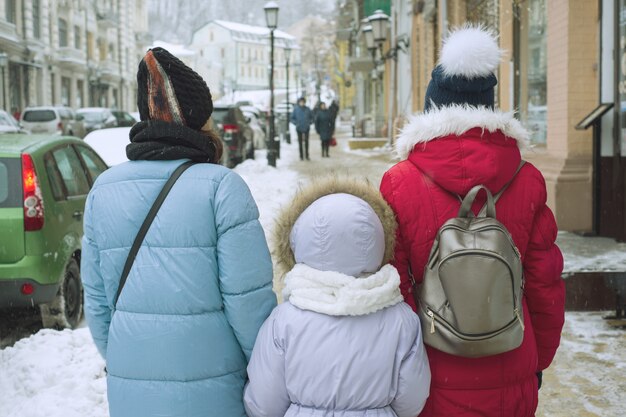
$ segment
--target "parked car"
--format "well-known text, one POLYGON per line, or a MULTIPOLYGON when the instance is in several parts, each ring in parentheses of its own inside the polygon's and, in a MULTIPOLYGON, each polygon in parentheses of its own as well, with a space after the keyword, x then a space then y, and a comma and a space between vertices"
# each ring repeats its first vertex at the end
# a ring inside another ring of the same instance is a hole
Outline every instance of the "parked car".
POLYGON ((138 122, 137 121, 129 112, 117 110, 112 110, 111 112, 116 119, 118 128, 119 127, 131 127, 138 122))
POLYGON ((232 168, 245 159, 254 159, 254 151, 253 132, 250 126, 246 122, 246 120, 240 107, 236 105, 222 105, 215 106, 211 117, 215 128, 218 132, 222 140, 224 146, 224 150, 222 160, 222 164, 230 168, 232 168))
POLYGON ((20 126, 13 116, 5 111, 0 110, 0 134, 15 133, 26 133, 20 126))
POLYGON ((50 328, 75 328, 82 317, 83 295, 80 277, 81 240, 83 233, 82 219, 86 197, 97 176, 108 168, 92 148, 79 139, 51 134, 41 135, 0 135, 0 231, 0 309, 39 306, 43 326, 50 328))
POLYGON ((130 113, 132 117, 137 121, 135 122, 139 122, 141 121, 140 114, 139 112, 132 112, 130 113))
POLYGON ((260 116, 261 111, 255 107, 249 106, 241 107, 243 113, 246 121, 253 131, 253 140, 255 149, 262 149, 266 147, 266 139, 265 124, 261 121, 260 116))
POLYGON ((73 111, 71 108, 58 106, 42 106, 38 107, 28 107, 22 112, 20 122, 22 127, 33 134, 38 134, 40 133, 75 136, 81 138, 85 137, 86 131, 85 121, 84 123, 82 116, 73 111))
POLYGON ((77 110, 77 113, 83 116, 86 128, 88 133, 95 130, 108 128, 117 127, 117 120, 109 108, 93 107, 91 108, 82 108, 77 110))
POLYGON ((128 161, 126 154, 126 146, 130 143, 129 136, 131 127, 120 127, 101 130, 93 131, 84 138, 84 142, 93 148, 102 158, 108 166, 113 166, 128 161))

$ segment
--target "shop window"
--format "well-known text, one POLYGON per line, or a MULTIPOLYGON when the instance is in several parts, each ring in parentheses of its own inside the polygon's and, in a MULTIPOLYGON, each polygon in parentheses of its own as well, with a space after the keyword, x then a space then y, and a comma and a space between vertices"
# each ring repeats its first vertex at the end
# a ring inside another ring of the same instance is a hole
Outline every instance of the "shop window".
POLYGON ((618 60, 620 68, 618 89, 620 98, 620 110, 621 152, 622 157, 626 156, 626 0, 619 0, 619 8, 620 12, 619 21, 619 60, 618 60))
POLYGON ((517 36, 519 37, 519 55, 516 60, 517 64, 516 71, 519 75, 517 81, 516 103, 521 121, 530 132, 532 142, 541 144, 546 143, 547 131, 547 37, 546 0, 529 0, 527 7, 519 8, 519 27, 517 36))
POLYGON ((84 107, 85 103, 84 98, 84 81, 82 80, 77 80, 76 104, 76 107, 79 108, 84 107))
POLYGON ((61 104, 64 106, 70 106, 70 95, 71 83, 71 79, 67 77, 62 77, 61 80, 61 104))
POLYGON ((66 20, 59 18, 58 21, 58 29, 59 43, 59 47, 67 47, 68 45, 68 31, 67 24, 66 20))

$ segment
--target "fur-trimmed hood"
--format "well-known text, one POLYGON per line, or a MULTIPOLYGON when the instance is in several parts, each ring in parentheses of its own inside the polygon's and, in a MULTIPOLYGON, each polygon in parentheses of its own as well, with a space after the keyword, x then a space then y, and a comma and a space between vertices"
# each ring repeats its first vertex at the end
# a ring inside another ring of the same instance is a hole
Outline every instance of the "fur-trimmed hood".
POLYGON ((476 107, 465 105, 453 105, 444 107, 435 108, 425 113, 420 113, 410 117, 408 122, 399 135, 396 144, 396 151, 401 160, 405 160, 417 144, 424 143, 440 138, 452 135, 459 136, 473 128, 480 128, 484 131, 493 132, 499 131, 507 137, 516 140, 520 148, 524 148, 528 145, 529 134, 512 112, 504 112, 483 107, 476 107))
MULTIPOLYGON (((382 257, 382 265, 388 263, 393 257, 395 240, 396 224, 395 216, 392 210, 382 197, 377 189, 367 182, 363 180, 338 175, 334 175, 315 180, 301 188, 289 205, 285 206, 277 217, 273 235, 273 255, 276 260, 278 279, 283 280, 286 273, 293 269, 296 263, 291 241, 292 233, 297 221, 312 204, 323 197, 339 194, 346 194, 356 197, 368 204, 380 221, 384 235, 384 253, 382 257)), ((336 208, 341 211, 341 206, 336 208)))

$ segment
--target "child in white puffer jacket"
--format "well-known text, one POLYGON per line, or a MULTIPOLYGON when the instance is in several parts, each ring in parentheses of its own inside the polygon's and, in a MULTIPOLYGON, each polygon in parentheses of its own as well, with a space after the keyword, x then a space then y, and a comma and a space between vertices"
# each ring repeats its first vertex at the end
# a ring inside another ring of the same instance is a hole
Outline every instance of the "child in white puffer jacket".
POLYGON ((417 315, 403 301, 399 288, 400 278, 395 268, 387 264, 393 253, 396 226, 394 214, 375 188, 359 181, 332 177, 315 183, 298 194, 288 208, 279 215, 274 238, 279 266, 288 271, 284 276, 284 303, 276 307, 259 332, 248 369, 249 383, 245 391, 245 405, 248 416, 338 416, 353 417, 362 416, 415 417, 421 410, 429 393, 430 373, 417 315))

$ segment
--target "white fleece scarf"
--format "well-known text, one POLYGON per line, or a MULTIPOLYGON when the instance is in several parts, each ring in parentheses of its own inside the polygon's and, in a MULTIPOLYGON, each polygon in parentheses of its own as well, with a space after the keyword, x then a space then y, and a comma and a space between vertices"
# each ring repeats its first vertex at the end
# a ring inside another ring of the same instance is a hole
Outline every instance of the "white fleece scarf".
POLYGON ((403 298, 399 289, 400 279, 398 272, 395 267, 388 265, 383 266, 379 271, 366 277, 358 278, 331 271, 321 271, 302 264, 298 264, 285 276, 285 286, 283 292, 284 299, 299 308, 333 316, 351 316, 366 315, 396 304, 402 302, 403 298))

